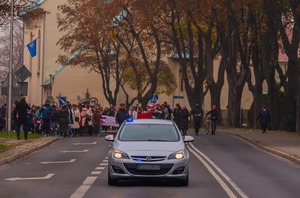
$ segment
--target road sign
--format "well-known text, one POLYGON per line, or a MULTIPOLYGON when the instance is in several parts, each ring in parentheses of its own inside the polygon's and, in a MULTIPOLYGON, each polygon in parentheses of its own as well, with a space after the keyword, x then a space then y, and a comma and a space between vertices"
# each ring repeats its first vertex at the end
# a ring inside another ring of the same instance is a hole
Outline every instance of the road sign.
POLYGON ((59 104, 62 105, 66 104, 67 102, 66 98, 64 97, 60 97, 59 100, 59 104))
POLYGON ((154 94, 150 96, 150 102, 153 103, 157 103, 158 99, 158 95, 154 95, 154 94))
POLYGON ((95 97, 93 97, 89 99, 89 104, 92 106, 96 106, 98 103, 98 99, 95 97))
POLYGON ((46 100, 48 100, 51 104, 54 100, 53 96, 47 96, 46 100))
POLYGON ((27 78, 31 76, 31 72, 26 68, 27 67, 23 65, 15 74, 15 75, 19 77, 21 81, 23 81, 27 79, 27 78))
POLYGON ((183 99, 185 97, 183 96, 173 96, 174 99, 183 99))

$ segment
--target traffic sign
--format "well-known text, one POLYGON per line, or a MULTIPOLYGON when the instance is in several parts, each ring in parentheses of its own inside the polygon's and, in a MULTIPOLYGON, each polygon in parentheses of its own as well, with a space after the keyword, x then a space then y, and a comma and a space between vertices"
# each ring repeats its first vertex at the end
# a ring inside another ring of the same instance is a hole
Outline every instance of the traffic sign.
POLYGON ((51 104, 54 100, 53 96, 47 96, 46 100, 48 100, 51 104))
POLYGON ((62 105, 66 104, 67 102, 66 98, 64 97, 60 97, 59 100, 59 104, 62 105))
POLYGON ((183 96, 173 96, 174 99, 183 99, 185 97, 183 96))
POLYGON ((153 103, 157 103, 158 99, 158 95, 154 95, 154 94, 150 96, 150 102, 153 103))
POLYGON ((89 104, 92 106, 96 106, 98 103, 98 99, 96 97, 92 97, 91 99, 90 97, 89 104))
POLYGON ((14 74, 19 77, 21 81, 23 81, 27 79, 27 78, 31 76, 31 72, 27 69, 25 65, 24 65, 14 74))

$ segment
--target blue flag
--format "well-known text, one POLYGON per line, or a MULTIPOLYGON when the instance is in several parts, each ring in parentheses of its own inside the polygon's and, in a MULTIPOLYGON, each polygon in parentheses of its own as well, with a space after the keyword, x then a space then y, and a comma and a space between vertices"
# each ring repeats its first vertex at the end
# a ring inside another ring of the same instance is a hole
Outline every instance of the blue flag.
POLYGON ((31 57, 35 57, 36 55, 36 43, 37 39, 36 39, 31 42, 32 43, 27 44, 27 47, 31 56, 31 57))

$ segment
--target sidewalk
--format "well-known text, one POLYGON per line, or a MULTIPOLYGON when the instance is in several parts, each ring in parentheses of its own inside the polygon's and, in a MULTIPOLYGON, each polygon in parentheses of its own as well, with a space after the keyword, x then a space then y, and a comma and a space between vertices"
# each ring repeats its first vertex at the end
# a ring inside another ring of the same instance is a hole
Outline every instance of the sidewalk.
MULTIPOLYGON (((217 129, 217 133, 236 136, 245 140, 261 149, 280 156, 287 159, 300 165, 300 136, 295 133, 288 133, 276 131, 271 131, 263 134, 260 130, 250 129, 217 129)), ((12 148, 6 151, 0 153, 0 166, 4 164, 9 164, 14 161, 18 159, 26 156, 33 152, 37 151, 49 145, 58 140, 58 137, 42 137, 42 138, 31 140, 24 140, 4 139, 0 139, 0 143, 4 143, 12 146, 12 148)), ((102 137, 110 132, 102 134, 102 137)), ((192 128, 189 132, 191 133, 192 128)))
POLYGON ((300 165, 300 136, 295 133, 289 133, 277 131, 268 131, 267 133, 263 133, 259 130, 252 129, 217 129, 217 132, 224 134, 233 135, 243 139, 253 144, 259 148, 287 159, 300 165))

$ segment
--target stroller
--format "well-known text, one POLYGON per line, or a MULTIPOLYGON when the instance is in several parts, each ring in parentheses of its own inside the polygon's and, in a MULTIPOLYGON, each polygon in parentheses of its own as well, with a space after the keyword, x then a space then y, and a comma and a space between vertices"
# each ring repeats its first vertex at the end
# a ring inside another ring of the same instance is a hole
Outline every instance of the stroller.
POLYGON ((211 118, 210 117, 206 117, 205 120, 206 134, 207 136, 209 134, 211 127, 211 118))

